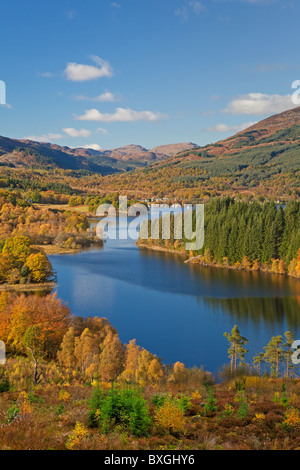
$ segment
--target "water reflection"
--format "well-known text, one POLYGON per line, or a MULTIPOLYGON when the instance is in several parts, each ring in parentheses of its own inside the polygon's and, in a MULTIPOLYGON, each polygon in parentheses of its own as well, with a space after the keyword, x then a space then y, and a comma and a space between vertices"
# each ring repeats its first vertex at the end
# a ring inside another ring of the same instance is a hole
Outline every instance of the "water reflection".
POLYGON ((107 317, 117 329, 123 342, 136 338, 137 343, 161 357, 166 364, 179 360, 190 366, 203 365, 209 370, 214 371, 227 361, 227 340, 223 337, 223 333, 230 330, 234 324, 238 324, 242 332, 249 340, 250 358, 262 349, 273 335, 282 334, 289 329, 300 339, 300 282, 281 276, 204 267, 185 264, 183 256, 162 252, 157 252, 137 247, 132 240, 108 240, 102 249, 91 249, 75 255, 54 255, 49 257, 58 276, 58 286, 56 290, 59 297, 68 302, 72 312, 77 315, 107 317))
POLYGON ((242 320, 247 320, 258 325, 263 322, 280 327, 286 324, 290 330, 295 331, 299 327, 300 321, 300 296, 296 297, 270 298, 233 298, 225 299, 211 298, 205 299, 205 303, 215 313, 221 309, 225 314, 229 315, 233 323, 238 323, 242 320))

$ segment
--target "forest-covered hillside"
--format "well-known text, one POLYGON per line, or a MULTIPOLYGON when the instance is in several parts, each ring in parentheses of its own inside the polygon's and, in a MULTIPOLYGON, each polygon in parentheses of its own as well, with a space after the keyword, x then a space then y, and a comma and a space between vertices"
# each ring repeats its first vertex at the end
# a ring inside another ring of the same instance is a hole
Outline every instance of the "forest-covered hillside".
POLYGON ((132 194, 161 197, 167 196, 172 198, 192 200, 214 195, 227 194, 234 195, 239 194, 257 195, 276 198, 281 200, 299 197, 300 168, 299 164, 300 150, 300 107, 262 121, 244 131, 222 141, 201 148, 180 153, 167 161, 157 163, 141 170, 131 172, 125 175, 108 176, 102 183, 102 188, 112 191, 118 188, 122 191, 130 190, 132 194))

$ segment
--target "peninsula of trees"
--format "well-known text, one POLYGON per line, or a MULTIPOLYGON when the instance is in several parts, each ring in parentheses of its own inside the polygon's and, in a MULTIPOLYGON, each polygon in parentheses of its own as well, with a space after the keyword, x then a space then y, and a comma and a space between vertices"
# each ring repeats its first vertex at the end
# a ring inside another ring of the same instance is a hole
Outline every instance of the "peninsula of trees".
MULTIPOLYGON (((199 251, 187 253, 190 258, 190 262, 219 267, 259 271, 263 271, 296 277, 300 277, 300 202, 289 201, 284 208, 281 206, 277 207, 274 202, 251 202, 247 203, 229 198, 215 198, 205 205, 205 236, 204 247, 199 251)), ((164 249, 185 254, 185 244, 188 240, 174 238, 174 215, 171 215, 171 236, 170 240, 159 239, 154 241, 151 237, 151 225, 149 221, 148 240, 139 240, 138 244, 154 248, 158 247, 164 249)), ((160 236, 161 234, 162 219, 160 219, 160 236)))

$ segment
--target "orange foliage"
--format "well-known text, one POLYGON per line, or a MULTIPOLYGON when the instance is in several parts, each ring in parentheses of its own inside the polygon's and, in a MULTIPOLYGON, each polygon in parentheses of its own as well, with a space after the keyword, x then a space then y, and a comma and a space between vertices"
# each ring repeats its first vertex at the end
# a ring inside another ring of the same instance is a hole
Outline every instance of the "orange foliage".
POLYGON ((170 399, 168 399, 158 410, 155 415, 155 420, 158 425, 162 427, 166 430, 173 433, 180 433, 184 431, 185 424, 184 413, 178 404, 170 399))
POLYGON ((63 302, 54 295, 49 295, 45 297, 39 297, 34 295, 26 297, 25 295, 17 296, 3 292, 0 296, 0 336, 10 349, 18 353, 24 353, 23 339, 28 328, 34 325, 39 325, 41 332, 40 340, 46 357, 54 357, 69 323, 70 317, 70 312, 68 307, 63 304, 63 302))

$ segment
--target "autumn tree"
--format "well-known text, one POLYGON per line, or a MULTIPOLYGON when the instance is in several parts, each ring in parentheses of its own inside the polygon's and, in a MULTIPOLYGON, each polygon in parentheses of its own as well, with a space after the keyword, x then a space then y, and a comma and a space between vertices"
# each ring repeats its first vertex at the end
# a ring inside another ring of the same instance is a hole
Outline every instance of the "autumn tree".
POLYGON ((75 350, 74 352, 76 360, 76 365, 80 370, 91 378, 96 372, 99 366, 99 359, 100 353, 99 340, 96 333, 91 332, 87 327, 79 337, 75 339, 75 350))
POLYGON ((184 383, 187 379, 187 374, 188 376, 187 370, 184 364, 180 362, 176 362, 173 367, 173 371, 169 379, 169 381, 175 385, 180 385, 184 383))
POLYGON ((8 279, 9 273, 11 273, 13 269, 13 261, 9 253, 0 253, 0 283, 6 283, 8 279))
POLYGON ((299 247, 296 258, 292 261, 291 266, 291 270, 294 272, 295 276, 300 277, 300 249, 299 247))
POLYGON ((148 382, 153 385, 156 385, 163 379, 164 375, 163 369, 161 363, 161 361, 156 357, 154 357, 151 361, 148 368, 148 382))
POLYGON ((23 340, 24 345, 29 354, 32 358, 34 366, 33 379, 33 384, 38 385, 41 381, 42 372, 39 371, 39 363, 38 361, 44 357, 43 345, 41 341, 42 331, 40 325, 36 324, 29 327, 26 331, 23 340))
POLYGON ((2 320, 6 326, 3 331, 3 335, 2 339, 7 345, 10 350, 17 353, 24 353, 24 346, 23 339, 28 328, 35 325, 39 325, 40 331, 40 340, 46 358, 55 358, 61 343, 64 335, 68 328, 70 319, 70 310, 63 302, 54 295, 48 295, 44 297, 33 295, 27 296, 23 295, 19 296, 9 295, 6 302, 0 303, 0 332, 2 320))
POLYGON ((61 347, 57 354, 58 360, 62 365, 69 369, 74 369, 76 364, 75 351, 75 332, 74 327, 70 327, 63 337, 63 341, 62 342, 61 347))
POLYGON ((244 362, 247 351, 244 346, 249 342, 245 337, 241 336, 240 332, 237 325, 235 325, 230 333, 224 333, 224 336, 229 340, 230 346, 228 350, 228 354, 231 361, 231 372, 236 371, 238 359, 242 363, 244 362))
POLYGON ((294 352, 292 346, 295 340, 295 337, 292 332, 288 331, 284 334, 286 341, 283 345, 283 359, 285 360, 286 368, 286 377, 288 378, 292 369, 295 367, 292 361, 292 357, 294 352))
POLYGON ((140 347, 136 344, 136 340, 134 339, 135 340, 131 340, 125 348, 125 360, 124 371, 122 372, 121 379, 126 381, 132 383, 136 382, 137 371, 138 367, 138 361, 139 355, 141 351, 140 347))
POLYGON ((257 368, 258 374, 261 375, 261 366, 265 361, 265 355, 264 353, 260 353, 252 359, 255 365, 257 368))
POLYGON ((271 366, 271 372, 273 376, 278 377, 279 375, 279 368, 283 355, 283 350, 282 348, 283 340, 282 336, 278 335, 280 336, 274 336, 270 341, 266 347, 264 347, 265 351, 265 359, 271 366))
POLYGON ((21 268, 25 263, 27 259, 31 252, 30 245, 31 247, 32 241, 27 237, 22 236, 16 237, 8 238, 5 243, 2 251, 5 255, 6 252, 11 257, 14 267, 18 267, 21 268))
POLYGON ((109 333, 106 337, 103 343, 102 351, 100 355, 100 360, 99 369, 100 375, 103 381, 107 382, 111 382, 116 380, 121 373, 124 367, 124 348, 117 334, 109 333))
POLYGON ((136 374, 137 381, 142 385, 146 385, 148 383, 156 383, 161 380, 163 376, 163 372, 161 364, 159 359, 148 351, 144 349, 142 349, 138 358, 138 366, 136 374))
POLYGON ((31 254, 28 258, 26 262, 25 266, 27 266, 31 275, 33 281, 38 283, 49 280, 53 274, 52 267, 46 255, 42 253, 38 253, 34 254, 31 254))

